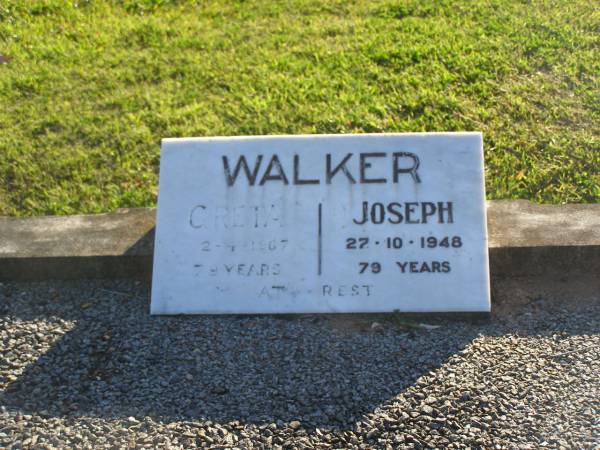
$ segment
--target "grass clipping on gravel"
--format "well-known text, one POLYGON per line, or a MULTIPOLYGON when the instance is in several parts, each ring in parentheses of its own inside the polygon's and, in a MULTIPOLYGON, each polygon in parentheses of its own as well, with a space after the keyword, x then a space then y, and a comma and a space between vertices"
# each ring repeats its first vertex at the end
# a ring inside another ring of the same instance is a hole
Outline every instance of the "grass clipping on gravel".
POLYGON ((0 215, 70 214, 109 211, 121 207, 153 206, 156 201, 160 138, 185 136, 481 130, 484 134, 488 199, 525 198, 540 202, 596 202, 600 200, 600 11, 595 0, 551 1, 482 0, 464 1, 416 0, 331 1, 307 0, 188 1, 184 0, 30 0, 1 0, 0 11, 0 215))

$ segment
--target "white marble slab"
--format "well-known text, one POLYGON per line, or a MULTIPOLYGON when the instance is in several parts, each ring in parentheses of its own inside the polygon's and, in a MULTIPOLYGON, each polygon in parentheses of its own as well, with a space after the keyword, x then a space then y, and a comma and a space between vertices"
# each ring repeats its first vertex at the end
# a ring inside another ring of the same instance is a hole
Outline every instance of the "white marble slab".
POLYGON ((164 139, 162 145, 151 307, 152 314, 226 313, 384 312, 489 311, 490 304, 482 140, 481 133, 422 133, 413 134, 329 135, 164 139))

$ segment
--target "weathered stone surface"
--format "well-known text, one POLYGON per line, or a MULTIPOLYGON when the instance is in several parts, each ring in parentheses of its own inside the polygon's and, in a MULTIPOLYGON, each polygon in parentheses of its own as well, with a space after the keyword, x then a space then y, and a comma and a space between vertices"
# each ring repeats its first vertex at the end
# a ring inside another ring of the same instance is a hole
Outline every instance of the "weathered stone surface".
MULTIPOLYGON (((108 214, 53 217, 18 218, 0 218, 0 280, 99 278, 149 278, 151 274, 154 232, 155 209, 122 209, 108 214)), ((535 205, 525 201, 489 201, 487 209, 491 276, 570 275, 600 272, 600 204, 574 205, 535 205)))
POLYGON ((600 204, 538 205, 525 200, 499 200, 489 202, 487 207, 489 248, 512 247, 543 247, 600 245, 600 204))
POLYGON ((516 201, 489 201, 487 211, 490 260, 490 270, 493 276, 514 276, 549 275, 558 276, 572 274, 600 273, 600 204, 538 205, 522 200, 516 201))
POLYGON ((178 138, 162 140, 151 302, 151 314, 246 314, 408 312, 490 312, 490 291, 485 213, 483 138, 479 132, 415 133, 178 138))
POLYGON ((149 277, 151 273, 155 214, 154 209, 125 209, 112 213, 104 214, 55 217, 11 218, 0 218, 0 279, 5 280, 65 279, 88 278, 139 277, 149 277))

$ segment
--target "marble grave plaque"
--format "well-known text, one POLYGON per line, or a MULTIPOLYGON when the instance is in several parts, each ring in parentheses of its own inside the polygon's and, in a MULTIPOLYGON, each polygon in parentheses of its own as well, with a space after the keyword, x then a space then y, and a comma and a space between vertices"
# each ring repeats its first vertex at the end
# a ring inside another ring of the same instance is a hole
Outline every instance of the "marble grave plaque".
POLYGON ((151 305, 152 314, 367 312, 469 312, 490 310, 489 279, 482 140, 481 133, 413 133, 405 134, 316 135, 164 139, 162 143, 151 305))

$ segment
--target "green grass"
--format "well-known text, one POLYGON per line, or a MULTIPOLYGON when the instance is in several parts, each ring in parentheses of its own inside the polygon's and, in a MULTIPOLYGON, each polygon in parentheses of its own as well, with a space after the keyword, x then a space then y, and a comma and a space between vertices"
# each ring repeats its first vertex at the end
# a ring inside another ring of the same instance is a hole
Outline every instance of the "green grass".
POLYGON ((598 202, 600 198, 600 15, 596 0, 477 0, 465 1, 415 0, 291 0, 203 1, 171 0, 0 0, 0 53, 10 59, 0 66, 0 215, 68 214, 107 211, 122 207, 149 206, 155 204, 160 138, 181 136, 479 130, 484 133, 488 199, 524 198, 539 202, 598 202))

